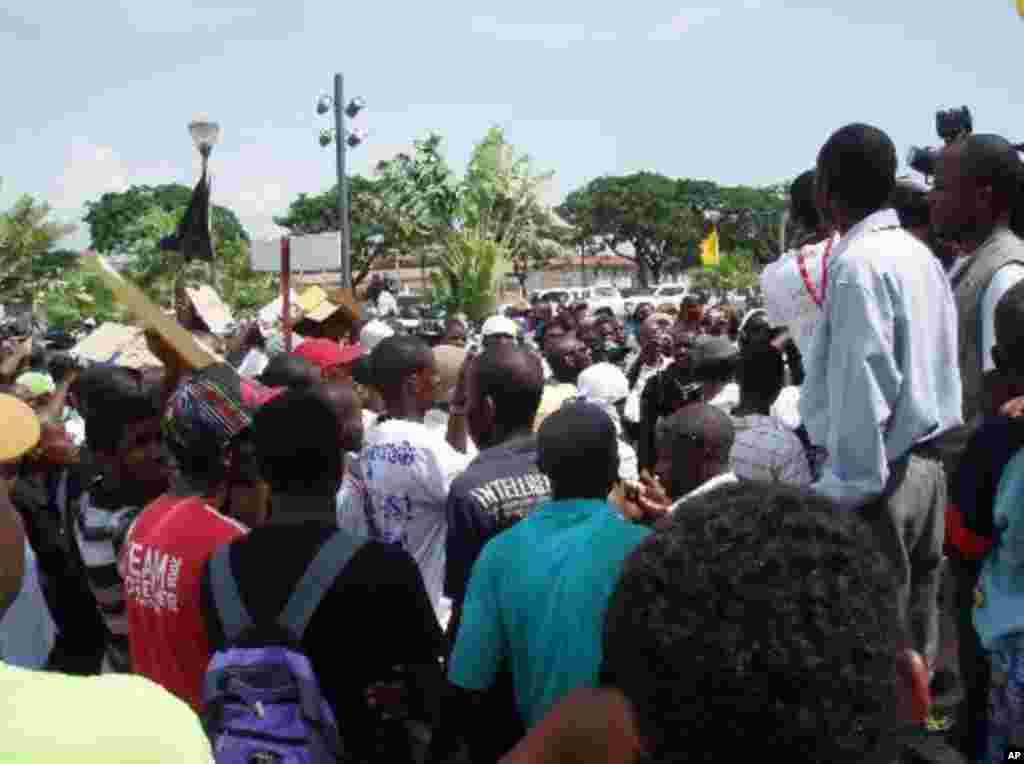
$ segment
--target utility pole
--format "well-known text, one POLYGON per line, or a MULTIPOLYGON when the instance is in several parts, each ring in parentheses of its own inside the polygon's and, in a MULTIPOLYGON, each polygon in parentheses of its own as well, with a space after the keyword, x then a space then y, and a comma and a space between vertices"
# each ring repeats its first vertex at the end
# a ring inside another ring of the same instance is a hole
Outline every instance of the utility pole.
POLYGON ((346 163, 347 136, 344 123, 343 74, 337 73, 334 78, 334 96, 333 100, 335 120, 335 138, 337 163, 337 203, 339 222, 339 248, 341 288, 351 290, 351 246, 349 212, 349 202, 346 163))

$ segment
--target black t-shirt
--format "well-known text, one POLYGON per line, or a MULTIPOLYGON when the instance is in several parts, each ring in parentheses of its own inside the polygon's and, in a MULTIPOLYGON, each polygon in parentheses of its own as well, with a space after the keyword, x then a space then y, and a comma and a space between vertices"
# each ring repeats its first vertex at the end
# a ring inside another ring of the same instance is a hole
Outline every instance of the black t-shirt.
POLYGON ((499 532, 521 520, 539 504, 550 498, 550 481, 538 470, 536 438, 529 436, 509 441, 482 452, 451 485, 447 505, 447 525, 445 592, 457 605, 463 600, 472 566, 486 542, 499 532))
MULTIPOLYGON (((311 663, 325 698, 333 709, 347 744, 357 751, 369 751, 373 745, 374 719, 365 701, 365 689, 374 682, 391 680, 393 667, 434 663, 442 652, 442 633, 414 560, 398 546, 369 541, 354 554, 314 613, 301 645, 311 663)), ((231 544, 230 563, 244 604, 257 627, 275 622, 299 580, 323 543, 338 530, 331 519, 319 519, 300 523, 278 521, 256 529, 231 544)), ((208 563, 202 572, 201 608, 213 651, 223 647, 225 638, 214 608, 208 563)))

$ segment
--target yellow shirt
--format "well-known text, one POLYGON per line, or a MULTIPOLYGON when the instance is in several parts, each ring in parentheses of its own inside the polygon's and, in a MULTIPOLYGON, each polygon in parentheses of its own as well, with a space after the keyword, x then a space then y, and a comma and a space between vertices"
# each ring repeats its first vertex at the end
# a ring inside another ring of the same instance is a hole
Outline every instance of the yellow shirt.
POLYGON ((197 718, 188 706, 152 682, 138 676, 113 674, 88 678, 20 669, 0 663, 0 763, 48 764, 54 762, 84 764, 119 762, 125 764, 212 764, 213 760, 209 743, 197 718))

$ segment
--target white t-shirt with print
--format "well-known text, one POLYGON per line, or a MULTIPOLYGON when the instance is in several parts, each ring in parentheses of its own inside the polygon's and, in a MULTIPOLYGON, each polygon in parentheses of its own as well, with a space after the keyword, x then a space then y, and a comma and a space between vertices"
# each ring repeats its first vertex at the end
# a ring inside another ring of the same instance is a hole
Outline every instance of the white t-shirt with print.
POLYGON ((443 591, 447 527, 446 504, 451 482, 469 465, 470 457, 455 450, 438 431, 419 423, 405 420, 389 419, 371 429, 366 435, 360 463, 369 513, 373 521, 375 536, 386 543, 399 544, 417 561, 428 593, 440 619, 442 615, 441 599, 443 591))

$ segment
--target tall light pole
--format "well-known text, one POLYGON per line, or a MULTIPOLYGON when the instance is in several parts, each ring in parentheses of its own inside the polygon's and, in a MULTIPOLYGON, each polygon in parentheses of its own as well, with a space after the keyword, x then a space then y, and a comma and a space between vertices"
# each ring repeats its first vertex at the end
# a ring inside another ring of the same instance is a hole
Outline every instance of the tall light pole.
POLYGON ((349 195, 346 166, 346 149, 358 147, 366 138, 365 132, 358 129, 349 132, 345 126, 345 118, 354 119, 366 106, 363 98, 354 98, 345 105, 343 76, 339 73, 334 76, 334 97, 324 95, 318 100, 317 112, 320 116, 326 114, 333 106, 335 126, 333 131, 325 129, 321 131, 319 140, 322 147, 327 147, 334 141, 336 148, 337 187, 337 208, 339 220, 339 254, 341 286, 345 289, 351 289, 351 245, 349 195))

